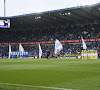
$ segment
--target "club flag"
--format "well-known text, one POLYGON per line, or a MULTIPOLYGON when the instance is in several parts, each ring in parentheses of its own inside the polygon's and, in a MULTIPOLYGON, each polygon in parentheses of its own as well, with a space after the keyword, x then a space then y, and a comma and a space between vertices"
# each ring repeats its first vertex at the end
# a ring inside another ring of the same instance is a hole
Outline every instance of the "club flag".
POLYGON ((87 48, 86 43, 84 41, 83 37, 81 35, 82 43, 83 50, 86 50, 87 48))
POLYGON ((19 52, 24 52, 24 49, 20 43, 19 46, 19 52))
POLYGON ((42 54, 42 50, 40 44, 39 45, 39 58, 41 58, 42 54))
POLYGON ((9 43, 9 59, 11 55, 11 45, 9 43))
POLYGON ((63 48, 63 47, 59 40, 57 39, 56 38, 55 44, 55 48, 54 53, 57 54, 58 49, 60 52, 63 48))

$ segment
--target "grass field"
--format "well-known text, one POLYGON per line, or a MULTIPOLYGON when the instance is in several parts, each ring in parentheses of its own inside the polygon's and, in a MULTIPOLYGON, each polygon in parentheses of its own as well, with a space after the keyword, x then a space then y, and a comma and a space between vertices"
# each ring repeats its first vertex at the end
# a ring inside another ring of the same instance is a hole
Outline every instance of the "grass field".
POLYGON ((100 90, 100 59, 94 60, 90 60, 72 59, 59 59, 61 60, 53 59, 48 60, 46 59, 0 59, 0 90, 56 90, 70 90, 74 89, 79 90, 100 90))

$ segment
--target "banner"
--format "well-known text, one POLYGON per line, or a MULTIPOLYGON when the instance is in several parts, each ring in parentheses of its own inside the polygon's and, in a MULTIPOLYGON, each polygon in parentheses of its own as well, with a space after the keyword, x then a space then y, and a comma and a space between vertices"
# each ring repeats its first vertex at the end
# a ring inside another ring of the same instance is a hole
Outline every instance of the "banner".
POLYGON ((40 44, 39 45, 39 58, 41 58, 42 54, 42 50, 40 44))
MULTIPOLYGON (((52 44, 56 42, 54 41, 45 41, 41 42, 24 42, 20 44, 26 45, 31 44, 39 44, 37 43, 44 44, 52 44)), ((59 42, 64 43, 69 43, 78 42, 82 42, 82 40, 62 40, 59 42)), ((100 38, 96 38, 98 39, 84 39, 85 42, 91 42, 100 41, 100 38)), ((8 44, 13 45, 19 45, 20 43, 0 43, 0 45, 10 45, 8 44)))
POLYGON ((87 48, 86 43, 84 41, 83 37, 81 35, 82 43, 83 50, 86 50, 87 48))
POLYGON ((24 58, 29 56, 29 53, 27 52, 11 52, 10 58, 24 58))
POLYGON ((57 54, 58 49, 60 52, 63 48, 63 47, 59 40, 56 39, 55 44, 55 48, 54 53, 57 54))
POLYGON ((24 49, 20 43, 19 46, 19 52, 24 52, 24 49))
POLYGON ((11 55, 11 45, 9 43, 9 59, 11 55))

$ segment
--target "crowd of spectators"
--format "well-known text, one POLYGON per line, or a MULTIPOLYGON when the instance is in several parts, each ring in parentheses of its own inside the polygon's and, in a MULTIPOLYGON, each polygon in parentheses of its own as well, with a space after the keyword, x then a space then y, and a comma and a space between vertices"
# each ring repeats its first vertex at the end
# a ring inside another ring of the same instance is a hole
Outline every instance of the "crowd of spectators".
MULTIPOLYGON (((20 42, 31 42, 48 41, 55 41, 55 39, 62 40, 74 40, 81 39, 81 35, 82 35, 84 39, 100 38, 100 22, 93 22, 95 23, 90 23, 78 25, 67 25, 55 27, 45 28, 46 29, 32 30, 7 30, 3 31, 5 30, 0 30, 0 43, 11 43, 15 42, 13 43, 20 42)), ((63 43, 63 47, 64 47, 62 51, 61 52, 62 55, 71 54, 80 54, 82 49, 82 44, 80 43, 76 44, 74 43, 63 43)), ((29 52, 29 55, 38 55, 38 45, 23 45, 24 49, 29 52)), ((44 45, 41 45, 43 51, 43 55, 45 58, 46 54, 46 52, 49 48, 52 57, 53 53, 54 53, 54 44, 46 45, 42 44, 44 45)), ((87 43, 88 49, 91 49, 98 50, 99 53, 100 51, 100 42, 95 42, 91 43, 87 43)), ((8 54, 8 46, 0 46, 0 56, 7 56, 8 54)), ((18 45, 12 45, 12 51, 18 51, 18 45)))
POLYGON ((55 27, 45 28, 46 29, 30 30, 0 30, 0 43, 15 42, 32 42, 47 41, 55 41, 55 39, 64 40, 74 40, 81 39, 81 35, 82 35, 84 39, 99 38, 100 38, 100 22, 96 22, 87 24, 75 25, 67 25, 55 27))

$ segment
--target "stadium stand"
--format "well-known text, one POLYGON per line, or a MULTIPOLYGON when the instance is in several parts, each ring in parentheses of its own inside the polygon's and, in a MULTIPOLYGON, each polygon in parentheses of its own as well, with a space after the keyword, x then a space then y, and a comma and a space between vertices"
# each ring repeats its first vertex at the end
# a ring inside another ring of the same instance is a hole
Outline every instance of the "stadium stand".
MULTIPOLYGON (((51 41, 55 41, 55 39, 64 40, 80 40, 82 35, 84 38, 85 39, 96 39, 100 38, 100 4, 96 4, 96 5, 87 6, 81 7, 83 6, 71 8, 52 11, 42 13, 36 14, 38 13, 25 15, 10 17, 5 17, 8 18, 11 20, 11 28, 9 29, 0 29, 0 43, 15 43, 34 42, 38 42, 51 41)), ((71 42, 69 43, 63 43, 64 48, 63 49, 61 52, 62 55, 76 54, 80 54, 82 49, 82 47, 81 42, 71 42)), ((27 45, 29 44, 23 45, 24 49, 29 52, 29 55, 32 56, 38 55, 38 45, 36 44, 32 45, 34 44, 27 45)), ((98 41, 94 41, 90 42, 86 42, 88 47, 88 49, 97 50, 98 50, 98 54, 100 54, 100 42, 98 41)), ((50 49, 51 53, 50 55, 51 57, 53 56, 54 48, 54 43, 49 43, 51 44, 42 44, 43 53, 43 57, 46 57, 46 50, 50 49)), ((8 46, 6 45, 0 45, 0 56, 8 56, 8 46)), ((18 44, 14 45, 12 45, 12 51, 18 51, 18 44)), ((4 18, 0 18, 1 19, 6 19, 4 18)))
POLYGON ((100 36, 100 22, 95 22, 93 23, 88 23, 90 24, 84 23, 87 25, 80 24, 82 25, 76 26, 77 25, 71 26, 72 25, 66 26, 62 26, 48 29, 38 30, 32 31, 34 30, 19 31, 21 30, 15 31, 0 31, 0 43, 13 42, 35 42, 39 41, 37 42, 44 41, 54 41, 57 37, 60 40, 74 40, 81 39, 81 34, 84 38, 85 39, 90 39, 94 38, 92 39, 99 38, 100 36))

